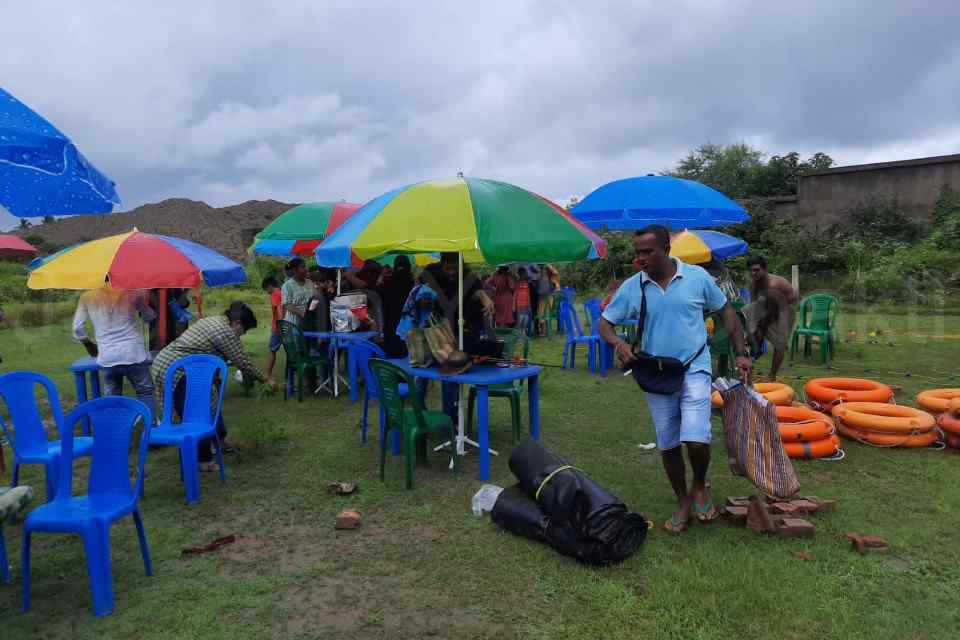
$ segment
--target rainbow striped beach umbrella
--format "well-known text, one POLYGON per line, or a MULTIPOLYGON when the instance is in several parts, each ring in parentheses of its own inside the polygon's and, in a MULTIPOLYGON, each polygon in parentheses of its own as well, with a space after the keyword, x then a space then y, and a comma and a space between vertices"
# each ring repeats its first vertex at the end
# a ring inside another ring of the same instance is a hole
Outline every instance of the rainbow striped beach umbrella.
POLYGON ((745 254, 748 249, 747 243, 740 239, 720 232, 704 230, 686 231, 671 236, 671 256, 692 264, 700 264, 716 260, 722 260, 745 254))
POLYGON ((175 237, 144 233, 135 229, 130 232, 75 245, 31 264, 27 285, 31 289, 95 289, 103 286, 108 277, 110 286, 118 289, 195 288, 203 284, 213 287, 245 283, 246 275, 241 265, 202 245, 175 237))
POLYGON ((255 241, 250 250, 255 254, 283 257, 291 257, 295 256, 308 257, 312 255, 323 239, 333 232, 355 213, 363 205, 340 201, 342 202, 321 202, 300 204, 283 213, 256 235, 255 241))
POLYGON ((315 255, 320 264, 332 267, 349 266, 354 255, 361 259, 374 258, 391 252, 414 254, 437 252, 458 252, 465 262, 498 265, 519 262, 567 262, 606 257, 606 246, 603 240, 562 208, 543 197, 516 186, 498 181, 457 176, 457 178, 426 181, 402 187, 381 195, 365 205, 346 221, 317 248, 315 255))

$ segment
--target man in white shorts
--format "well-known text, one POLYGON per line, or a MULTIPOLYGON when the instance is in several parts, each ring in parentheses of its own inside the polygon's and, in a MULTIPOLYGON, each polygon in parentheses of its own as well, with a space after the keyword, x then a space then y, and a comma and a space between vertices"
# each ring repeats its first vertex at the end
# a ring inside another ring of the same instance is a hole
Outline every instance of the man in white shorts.
POLYGON ((668 395, 647 393, 646 397, 656 431, 657 444, 662 453, 663 466, 677 498, 677 510, 664 527, 670 532, 685 532, 694 517, 705 524, 719 517, 706 485, 706 475, 710 461, 711 426, 710 422, 711 362, 704 319, 705 313, 721 310, 724 327, 733 340, 737 355, 736 363, 742 377, 748 378, 753 363, 746 353, 741 324, 735 312, 711 276, 702 268, 670 257, 670 234, 664 226, 652 225, 634 233, 634 246, 640 272, 625 281, 603 313, 600 329, 601 336, 613 347, 626 366, 635 359, 631 345, 617 335, 615 327, 630 318, 639 318, 643 296, 647 297, 644 326, 642 350, 652 355, 676 358, 688 364, 681 391, 668 395), (693 473, 693 481, 689 488, 686 479, 686 467, 681 444, 685 445, 693 473))

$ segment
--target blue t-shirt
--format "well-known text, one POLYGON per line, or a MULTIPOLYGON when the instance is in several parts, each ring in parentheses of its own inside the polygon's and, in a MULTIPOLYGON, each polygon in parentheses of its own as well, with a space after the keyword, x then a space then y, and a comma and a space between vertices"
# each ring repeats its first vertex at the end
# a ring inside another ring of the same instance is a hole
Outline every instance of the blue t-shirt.
MULTIPOLYGON (((665 291, 644 272, 637 273, 623 283, 603 313, 603 317, 614 325, 620 324, 629 318, 639 319, 641 304, 641 284, 645 282, 647 309, 643 338, 643 350, 657 356, 673 357, 685 362, 695 354, 707 341, 704 313, 718 310, 726 304, 727 299, 712 277, 701 267, 687 264, 673 257, 677 271, 665 291)), ((689 372, 711 372, 711 359, 709 349, 705 349, 690 366, 689 372)))

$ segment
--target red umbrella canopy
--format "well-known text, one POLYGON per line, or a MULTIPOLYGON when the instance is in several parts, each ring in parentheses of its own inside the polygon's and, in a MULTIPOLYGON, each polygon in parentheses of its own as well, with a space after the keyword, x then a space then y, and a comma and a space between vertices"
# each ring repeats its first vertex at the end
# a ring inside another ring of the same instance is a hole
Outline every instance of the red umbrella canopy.
POLYGON ((0 234, 0 259, 30 259, 37 255, 38 249, 18 236, 7 234, 0 234))

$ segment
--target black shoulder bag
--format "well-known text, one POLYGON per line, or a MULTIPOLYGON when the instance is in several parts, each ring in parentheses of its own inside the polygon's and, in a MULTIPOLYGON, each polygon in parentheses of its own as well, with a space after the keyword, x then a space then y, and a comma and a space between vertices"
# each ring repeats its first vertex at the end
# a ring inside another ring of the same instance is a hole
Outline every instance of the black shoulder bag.
POLYGON ((634 379, 643 390, 649 393, 668 395, 675 393, 681 390, 685 374, 694 360, 698 358, 706 347, 706 343, 688 360, 684 362, 676 358, 652 355, 642 350, 642 343, 647 312, 646 307, 645 285, 648 281, 642 281, 641 286, 642 299, 636 340, 632 348, 634 360, 626 366, 631 368, 634 379))

